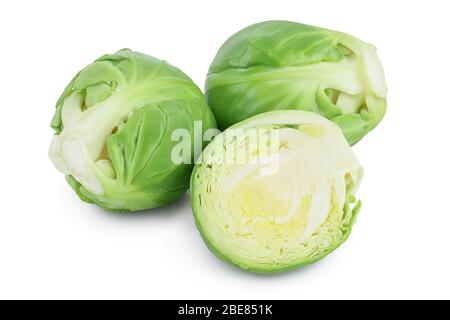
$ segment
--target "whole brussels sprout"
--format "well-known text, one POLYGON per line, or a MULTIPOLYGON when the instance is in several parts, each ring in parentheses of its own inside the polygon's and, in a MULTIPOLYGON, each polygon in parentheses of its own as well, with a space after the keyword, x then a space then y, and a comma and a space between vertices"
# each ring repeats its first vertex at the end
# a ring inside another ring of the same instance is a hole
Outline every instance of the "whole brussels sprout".
POLYGON ((220 257, 236 266, 249 271, 263 273, 284 271, 317 261, 336 249, 348 238, 360 207, 354 196, 362 178, 363 171, 338 125, 314 113, 295 110, 269 112, 255 116, 233 126, 215 138, 203 151, 200 163, 195 166, 191 180, 191 202, 198 229, 209 248, 220 257))
POLYGON ((238 32, 229 38, 220 49, 210 67, 206 83, 206 95, 208 103, 213 111, 220 129, 226 129, 231 125, 257 114, 273 110, 296 109, 315 112, 337 123, 341 128, 350 144, 355 144, 378 124, 385 114, 387 90, 382 66, 377 55, 375 47, 346 34, 288 21, 267 21, 250 26, 238 32))
MULTIPOLYGON (((65 174, 69 183, 81 199, 87 202, 94 203, 106 209, 117 211, 136 211, 165 205, 174 201, 188 189, 193 164, 175 164, 171 158, 171 152, 176 143, 170 138, 174 129, 187 129, 194 139, 194 121, 202 121, 204 129, 215 128, 215 121, 201 91, 183 72, 164 61, 126 49, 113 54, 103 56, 77 74, 67 87, 58 102, 52 124, 55 134, 48 154, 56 167, 65 174)), ((194 149, 189 157, 194 158, 194 149)))

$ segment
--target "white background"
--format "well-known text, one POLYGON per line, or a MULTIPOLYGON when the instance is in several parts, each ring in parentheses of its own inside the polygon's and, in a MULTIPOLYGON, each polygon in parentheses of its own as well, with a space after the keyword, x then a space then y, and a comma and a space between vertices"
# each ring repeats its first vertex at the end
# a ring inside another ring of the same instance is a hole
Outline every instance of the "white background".
POLYGON ((450 298, 450 176, 449 172, 450 106, 450 21, 447 1, 299 1, 231 1, 112 1, 15 1, 0 3, 0 138, 0 298, 251 298, 450 298), (307 268, 276 276, 259 276, 242 272, 223 263, 207 250, 195 228, 187 196, 171 207, 130 215, 112 214, 80 201, 48 160, 47 152, 52 133, 49 125, 57 98, 76 72, 99 56, 126 47, 164 59, 184 70, 202 88, 209 63, 223 41, 233 33, 250 24, 269 19, 287 19, 347 32, 376 45, 385 68, 389 89, 389 104, 385 120, 354 149, 365 168, 365 178, 358 195, 363 201, 363 208, 351 237, 338 251, 320 262, 307 268))

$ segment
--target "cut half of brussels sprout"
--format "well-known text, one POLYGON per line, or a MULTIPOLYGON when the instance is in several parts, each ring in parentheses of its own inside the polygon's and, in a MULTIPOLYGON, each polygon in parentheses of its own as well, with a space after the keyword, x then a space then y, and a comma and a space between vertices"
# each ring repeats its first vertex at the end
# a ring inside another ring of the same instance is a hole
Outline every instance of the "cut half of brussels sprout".
POLYGON ((220 257, 245 270, 262 273, 282 271, 302 266, 319 260, 340 246, 349 236, 360 206, 354 195, 362 178, 363 170, 338 126, 334 123, 314 113, 294 110, 270 112, 255 116, 231 127, 214 139, 204 150, 200 162, 195 166, 191 179, 191 202, 198 229, 210 249, 220 257))
POLYGON ((204 129, 215 127, 215 121, 201 91, 183 72, 164 61, 142 54, 128 50, 123 50, 116 53, 103 56, 79 72, 67 87, 57 103, 56 112, 52 123, 55 133, 50 149, 49 155, 56 168, 66 175, 67 180, 82 200, 93 203, 110 210, 121 211, 136 211, 165 205, 174 201, 188 189, 190 175, 193 166, 194 148, 189 156, 192 162, 185 164, 175 164, 171 158, 171 152, 177 142, 171 140, 171 133, 177 129, 186 129, 194 139, 194 121, 202 121, 204 129))
POLYGON ((315 112, 339 124, 348 141, 352 145, 359 141, 381 121, 385 114, 387 90, 383 68, 374 46, 347 34, 289 21, 267 21, 247 27, 230 37, 219 50, 210 67, 206 83, 206 95, 221 130, 257 114, 274 110, 295 109, 315 112))

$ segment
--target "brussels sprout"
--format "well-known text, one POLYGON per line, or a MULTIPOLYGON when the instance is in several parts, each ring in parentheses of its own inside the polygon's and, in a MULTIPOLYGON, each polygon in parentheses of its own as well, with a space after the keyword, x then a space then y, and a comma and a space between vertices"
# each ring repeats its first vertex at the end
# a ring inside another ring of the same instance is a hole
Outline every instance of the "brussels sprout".
POLYGON ((269 112, 255 116, 233 126, 215 138, 203 151, 200 163, 195 166, 191 180, 191 202, 198 229, 210 249, 221 258, 245 270, 261 273, 278 272, 302 266, 319 260, 340 246, 349 235, 360 207, 360 201, 356 201, 354 195, 362 178, 362 168, 338 126, 334 123, 314 113, 296 110, 269 112), (275 163, 279 165, 277 170, 266 170, 275 163))
POLYGON ((374 46, 363 42, 347 34, 287 21, 269 21, 250 26, 233 35, 221 47, 210 67, 206 83, 206 95, 208 103, 213 111, 220 129, 225 129, 231 125, 257 114, 273 110, 296 109, 315 112, 337 123, 341 128, 350 144, 355 144, 381 121, 385 113, 387 92, 383 69, 374 46))
MULTIPOLYGON (((96 204, 106 209, 117 211, 136 211, 165 205, 174 201, 188 189, 192 164, 175 164, 171 159, 171 151, 177 142, 171 140, 171 131, 181 128, 193 133, 194 121, 202 121, 204 129, 215 127, 215 121, 201 91, 183 72, 164 61, 126 49, 110 55, 103 56, 77 74, 67 87, 57 103, 55 115, 52 122, 52 126, 56 133, 51 144, 49 155, 56 168, 66 175, 68 182, 82 200, 96 204)), ((190 157, 194 158, 194 151, 190 157)))

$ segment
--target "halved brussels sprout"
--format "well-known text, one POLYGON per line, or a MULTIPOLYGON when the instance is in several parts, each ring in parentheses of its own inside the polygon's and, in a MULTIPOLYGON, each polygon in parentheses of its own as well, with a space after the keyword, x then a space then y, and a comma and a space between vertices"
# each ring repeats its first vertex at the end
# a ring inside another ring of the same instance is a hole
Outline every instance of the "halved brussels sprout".
POLYGON ((287 21, 267 21, 250 26, 236 33, 225 42, 218 52, 210 67, 206 83, 206 96, 221 130, 254 115, 273 110, 296 109, 315 112, 339 124, 350 144, 355 144, 378 124, 385 114, 387 91, 383 69, 374 46, 363 42, 347 34, 287 21))
POLYGON ((193 172, 191 180, 191 202, 198 229, 210 249, 220 257, 245 270, 262 273, 283 271, 315 262, 339 247, 349 235, 360 207, 354 196, 362 177, 363 170, 338 126, 334 123, 314 113, 295 110, 269 112, 256 116, 235 125, 219 135, 207 146, 193 172))
MULTIPOLYGON (((157 207, 171 203, 188 189, 190 175, 193 166, 189 164, 175 164, 171 159, 171 152, 176 143, 170 139, 173 130, 182 128, 188 130, 194 140, 194 121, 202 121, 204 129, 215 127, 215 121, 201 91, 183 72, 164 61, 142 54, 128 50, 123 50, 113 54, 103 56, 77 74, 65 90, 58 102, 52 125, 56 133, 51 144, 49 155, 55 166, 66 175, 67 180, 82 200, 93 203, 110 210, 123 211, 134 211, 157 207)), ((194 147, 190 157, 194 159, 194 147)))

